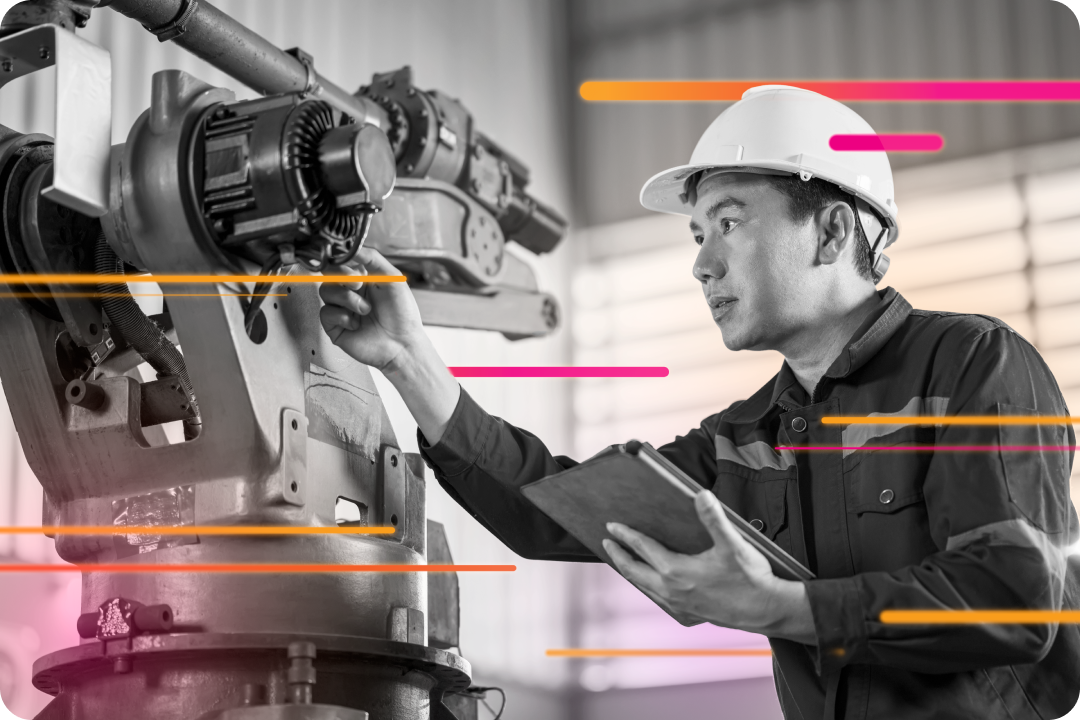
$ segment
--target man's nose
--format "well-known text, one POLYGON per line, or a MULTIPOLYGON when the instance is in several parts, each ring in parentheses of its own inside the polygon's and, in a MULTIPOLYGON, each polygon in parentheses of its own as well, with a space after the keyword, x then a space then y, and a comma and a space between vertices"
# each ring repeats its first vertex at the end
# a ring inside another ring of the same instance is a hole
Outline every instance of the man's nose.
POLYGON ((707 239, 702 242, 693 267, 693 276, 701 283, 707 283, 709 279, 719 279, 726 275, 726 264, 720 256, 716 244, 707 239))

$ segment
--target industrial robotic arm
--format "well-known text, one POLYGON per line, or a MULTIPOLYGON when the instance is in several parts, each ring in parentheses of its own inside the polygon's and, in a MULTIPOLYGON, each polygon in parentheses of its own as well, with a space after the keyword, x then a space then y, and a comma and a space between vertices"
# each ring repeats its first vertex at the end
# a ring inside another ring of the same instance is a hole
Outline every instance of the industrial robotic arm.
MULTIPOLYGON (((363 243, 376 247, 406 273, 428 324, 495 330, 513 338, 544 335, 558 323, 554 299, 538 290, 530 267, 505 249, 511 241, 535 253, 551 251, 565 234, 566 221, 527 194, 528 170, 481 132, 460 102, 414 87, 409 68, 381 75, 352 96, 318 75, 311 58, 299 50, 283 52, 202 0, 35 0, 15 6, 0 28, 0 84, 55 63, 58 91, 56 139, 0 128, 0 267, 8 297, 0 303, 0 376, 28 462, 45 490, 44 525, 156 526, 155 534, 55 535, 57 551, 66 561, 83 564, 173 565, 246 563, 415 565, 450 561, 442 527, 425 519, 423 463, 402 453, 369 372, 333 345, 318 324, 317 273, 350 262, 363 243), (120 146, 109 148, 109 55, 74 34, 95 7, 106 5, 138 21, 162 39, 176 42, 267 96, 246 102, 180 71, 161 71, 153 77, 152 102, 120 146), (167 528, 187 525, 387 526, 392 535, 169 536, 167 528), (220 275, 221 283, 178 282, 161 287, 168 295, 162 315, 145 316, 118 275, 142 275, 220 275), (256 274, 265 279, 244 285, 227 276, 256 274), (183 438, 162 431, 170 422, 183 424, 183 438)), ((100 720, 150 716, 160 720, 471 719, 469 665, 457 652, 457 585, 452 573, 336 573, 120 572, 84 571, 80 645, 40 658, 34 668, 34 685, 56 697, 38 720, 100 720)))

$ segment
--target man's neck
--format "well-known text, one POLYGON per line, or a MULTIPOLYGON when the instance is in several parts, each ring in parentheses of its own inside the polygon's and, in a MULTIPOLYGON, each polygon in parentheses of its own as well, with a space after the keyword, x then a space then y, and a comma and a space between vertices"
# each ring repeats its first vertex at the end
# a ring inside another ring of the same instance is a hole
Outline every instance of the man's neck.
POLYGON ((792 342, 792 347, 782 349, 788 365, 800 383, 812 397, 818 383, 847 345, 855 332, 880 301, 879 295, 875 291, 861 298, 853 298, 851 302, 834 308, 834 312, 822 315, 812 327, 805 328, 792 342))

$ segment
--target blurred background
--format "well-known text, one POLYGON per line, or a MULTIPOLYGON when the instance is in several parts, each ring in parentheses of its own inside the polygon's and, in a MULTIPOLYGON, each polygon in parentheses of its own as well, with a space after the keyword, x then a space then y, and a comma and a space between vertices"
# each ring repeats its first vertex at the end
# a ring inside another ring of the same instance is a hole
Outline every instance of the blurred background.
MULTIPOLYGON (((609 444, 635 437, 660 445, 761 386, 780 368, 779 355, 727 352, 690 273, 696 249, 682 217, 649 215, 637 204, 641 183, 660 169, 685 162, 702 131, 725 103, 587 104, 576 96, 580 82, 590 79, 1080 79, 1080 30, 1066 6, 1047 0, 217 0, 215 4, 283 48, 298 46, 313 54, 320 72, 351 90, 369 81, 372 74, 411 64, 417 84, 460 98, 486 133, 530 166, 533 194, 572 218, 572 233, 558 250, 533 263, 543 288, 560 298, 565 323, 549 338, 511 342, 493 334, 432 329, 441 354, 449 365, 664 365, 668 378, 623 380, 471 379, 461 383, 486 409, 541 436, 553 452, 583 459, 609 444)), ((852 106, 879 132, 932 132, 945 137, 939 154, 892 154, 902 231, 883 285, 894 286, 918 308, 989 314, 1001 318, 1036 345, 1053 370, 1074 414, 1080 406, 1080 106, 1064 103, 860 103, 852 106)), ((428 516, 445 523, 456 562, 517 563, 517 573, 462 576, 462 651, 475 666, 477 684, 502 686, 508 694, 507 719, 629 720, 675 714, 682 718, 780 719, 768 658, 572 660, 544 655, 551 648, 767 648, 764 637, 712 627, 682 628, 605 566, 527 562, 504 548, 432 483, 428 516)), ((39 655, 76 643, 79 579, 66 574, 0 576, 0 698, 17 716, 32 717, 49 699, 30 686, 30 662, 39 655)), ((150 75, 174 67, 250 98, 251 91, 109 10, 98 10, 82 35, 112 51, 114 74, 114 142, 123 142, 135 118, 149 105, 150 75)), ((5 405, 0 404, 0 525, 41 525, 41 489, 24 461, 5 405)), ((44 74, 7 86, 0 95, 0 123, 24 132, 52 132, 51 79, 44 74)), ((48 538, 0 536, 0 562, 58 562, 48 538)), ((415 426, 390 386, 377 376, 404 451, 416 451, 415 426)))

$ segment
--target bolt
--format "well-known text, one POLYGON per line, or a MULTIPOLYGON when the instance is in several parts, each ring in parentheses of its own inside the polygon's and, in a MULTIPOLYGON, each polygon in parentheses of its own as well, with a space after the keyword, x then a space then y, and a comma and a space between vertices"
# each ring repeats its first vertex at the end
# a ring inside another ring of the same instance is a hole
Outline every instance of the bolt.
POLYGON ((290 664, 287 675, 289 703, 299 705, 312 705, 312 694, 316 679, 316 672, 313 666, 313 661, 316 656, 316 648, 313 642, 294 642, 289 644, 288 653, 290 664))
POLYGON ((249 683, 245 683, 242 687, 242 698, 241 702, 242 706, 258 706, 266 704, 266 686, 261 684, 249 683))
POLYGON ((50 59, 51 55, 50 48, 46 46, 42 46, 39 50, 39 55, 41 59, 46 60, 50 59))
POLYGON ((13 62, 9 59, 4 59, 0 64, 0 69, 2 69, 4 73, 9 73, 13 71, 13 62))
POLYGON ((405 169, 407 174, 411 174, 414 170, 415 169, 413 163, 408 163, 410 164, 407 164, 405 169))
POLYGON ((132 662, 130 656, 125 656, 121 657, 117 657, 114 661, 113 666, 113 670, 115 674, 127 674, 132 672, 132 662))

